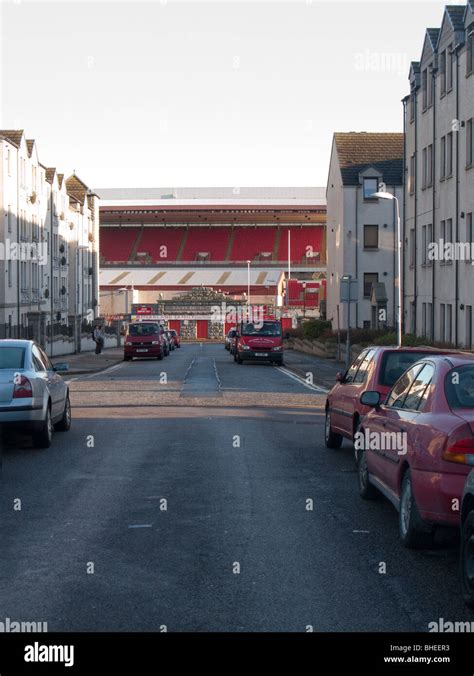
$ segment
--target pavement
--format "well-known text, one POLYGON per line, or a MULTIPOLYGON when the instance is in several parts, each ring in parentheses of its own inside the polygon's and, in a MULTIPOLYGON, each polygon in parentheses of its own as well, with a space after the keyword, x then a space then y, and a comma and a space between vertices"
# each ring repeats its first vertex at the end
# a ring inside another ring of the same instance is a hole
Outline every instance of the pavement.
POLYGON ((404 549, 398 539, 398 515, 388 500, 364 501, 359 497, 351 444, 344 442, 340 450, 328 450, 324 444, 324 396, 288 369, 264 364, 236 364, 220 344, 185 344, 164 360, 125 361, 113 370, 71 381, 72 425, 69 432, 56 432, 49 450, 32 449, 30 438, 19 435, 5 441, 0 499, 0 589, 1 619, 47 622, 49 631, 194 631, 241 631, 347 632, 428 631, 430 621, 474 621, 474 614, 463 605, 458 572, 459 547, 449 546, 417 551, 404 549), (21 499, 21 510, 12 507, 21 499))
POLYGON ((61 374, 65 377, 88 374, 97 373, 118 363, 123 360, 123 347, 117 347, 115 348, 106 348, 98 356, 92 351, 83 352, 76 354, 59 356, 51 358, 54 367, 59 363, 68 364, 69 369, 61 374))

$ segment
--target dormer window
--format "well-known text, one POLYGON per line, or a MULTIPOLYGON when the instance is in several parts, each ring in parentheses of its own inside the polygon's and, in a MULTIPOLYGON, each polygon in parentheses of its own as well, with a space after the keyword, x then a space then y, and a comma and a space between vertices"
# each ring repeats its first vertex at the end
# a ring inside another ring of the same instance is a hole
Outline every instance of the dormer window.
POLYGON ((363 182, 363 189, 364 199, 378 199, 373 197, 374 193, 378 192, 378 187, 379 179, 370 177, 364 177, 363 182))

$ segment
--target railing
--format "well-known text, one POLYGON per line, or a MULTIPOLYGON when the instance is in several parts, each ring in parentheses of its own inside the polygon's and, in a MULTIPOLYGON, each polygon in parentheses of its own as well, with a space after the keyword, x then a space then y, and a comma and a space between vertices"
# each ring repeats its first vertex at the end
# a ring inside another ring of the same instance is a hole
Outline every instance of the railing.
MULTIPOLYGON (((205 267, 247 267, 247 260, 219 261, 215 260, 197 261, 177 261, 143 262, 139 260, 137 261, 106 261, 102 262, 101 267, 141 267, 145 268, 168 267, 193 267, 198 265, 205 267)), ((288 260, 251 260, 251 267, 286 267, 288 264, 288 260)), ((291 260, 291 266, 305 266, 310 267, 326 265, 325 257, 321 257, 317 260, 306 259, 301 261, 291 260)))

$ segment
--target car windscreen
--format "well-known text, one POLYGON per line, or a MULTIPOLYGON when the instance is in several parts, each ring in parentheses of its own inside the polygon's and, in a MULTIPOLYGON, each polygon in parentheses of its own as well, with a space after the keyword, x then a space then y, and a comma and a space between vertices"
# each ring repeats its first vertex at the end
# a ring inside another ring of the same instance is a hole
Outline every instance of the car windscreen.
POLYGON ((379 378, 379 384, 392 387, 408 368, 413 364, 425 356, 427 352, 412 352, 394 351, 392 352, 386 352, 383 354, 379 378))
POLYGON ((0 369, 20 369, 24 368, 25 354, 25 348, 20 347, 6 346, 0 346, 0 369))
POLYGON ((129 336, 150 336, 159 333, 159 328, 157 324, 135 324, 129 326, 129 336))
POLYGON ((264 336, 277 337, 281 336, 281 327, 280 323, 272 322, 257 322, 253 323, 251 322, 243 324, 241 332, 243 336, 264 336))
POLYGON ((474 367, 473 363, 453 368, 445 377, 445 392, 448 403, 451 409, 474 409, 474 367))
POLYGON ((236 331, 237 330, 233 329, 229 331, 227 335, 230 338, 235 337, 236 331))

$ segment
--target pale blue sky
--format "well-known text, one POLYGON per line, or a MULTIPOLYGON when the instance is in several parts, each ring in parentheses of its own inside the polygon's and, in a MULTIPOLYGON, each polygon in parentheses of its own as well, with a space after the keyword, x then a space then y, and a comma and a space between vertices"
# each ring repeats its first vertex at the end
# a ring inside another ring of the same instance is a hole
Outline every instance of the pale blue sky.
POLYGON ((73 169, 89 184, 96 187, 184 186, 325 185, 333 131, 402 131, 402 98, 407 92, 408 63, 420 57, 426 26, 440 26, 445 3, 424 1, 330 2, 299 0, 284 2, 181 2, 174 0, 147 2, 2 2, 2 50, 1 127, 25 128, 28 136, 37 139, 41 161, 67 172, 73 169))

